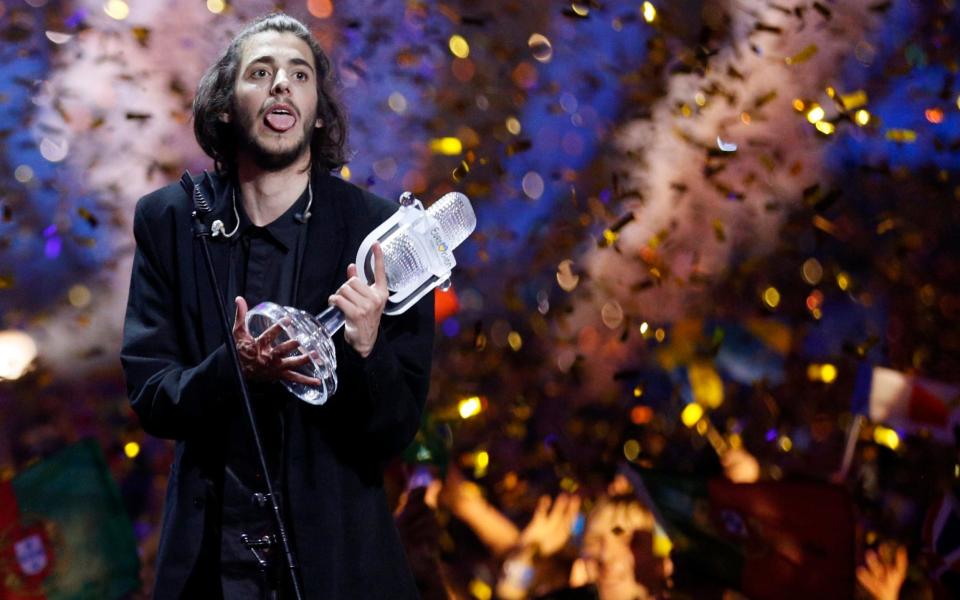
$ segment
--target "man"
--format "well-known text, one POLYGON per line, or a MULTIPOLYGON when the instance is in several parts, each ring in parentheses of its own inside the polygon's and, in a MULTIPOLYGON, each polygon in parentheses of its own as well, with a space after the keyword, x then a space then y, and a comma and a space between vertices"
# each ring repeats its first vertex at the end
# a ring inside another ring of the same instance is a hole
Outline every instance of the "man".
POLYGON ((211 193, 213 229, 218 230, 209 245, 221 289, 212 290, 191 224, 192 203, 179 186, 167 186, 139 200, 134 220, 135 254, 121 356, 131 403, 147 433, 176 440, 156 571, 155 598, 256 598, 272 594, 278 580, 281 597, 289 596, 288 574, 279 546, 268 550, 275 567, 268 578, 259 572, 253 553, 239 541, 242 534, 258 537, 274 532, 271 510, 261 495, 266 492, 219 324, 214 294, 235 299, 233 337, 251 393, 252 401, 307 598, 404 598, 417 596, 382 487, 382 462, 409 444, 418 426, 428 387, 433 337, 433 302, 427 298, 399 317, 382 317, 387 296, 381 250, 375 249, 376 281, 370 286, 357 277, 352 261, 363 238, 396 207, 329 174, 344 162, 345 122, 331 94, 330 62, 303 24, 287 15, 273 14, 255 21, 241 31, 200 82, 194 105, 195 136, 218 166, 211 193), (254 340, 244 325, 247 307, 265 300, 316 313, 333 303, 345 313, 344 333, 336 335, 339 391, 322 406, 310 406, 287 393, 280 379, 306 380, 293 370, 305 357, 288 358, 290 343, 272 349, 275 329, 254 340))

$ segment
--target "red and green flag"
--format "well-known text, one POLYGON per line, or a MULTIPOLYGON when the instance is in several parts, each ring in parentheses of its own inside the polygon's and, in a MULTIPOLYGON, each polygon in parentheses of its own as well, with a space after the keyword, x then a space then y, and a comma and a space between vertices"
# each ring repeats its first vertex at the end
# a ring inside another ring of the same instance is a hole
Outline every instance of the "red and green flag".
POLYGON ((816 482, 765 482, 750 484, 735 484, 723 478, 708 478, 641 469, 628 472, 634 486, 651 506, 671 539, 678 583, 687 581, 740 591, 753 600, 804 598, 852 598, 854 590, 855 534, 853 506, 846 492, 837 486, 816 482))
POLYGON ((92 440, 85 440, 62 450, 16 475, 12 480, 0 483, 0 600, 60 600, 111 599, 120 597, 139 587, 139 561, 132 526, 98 444, 92 440))

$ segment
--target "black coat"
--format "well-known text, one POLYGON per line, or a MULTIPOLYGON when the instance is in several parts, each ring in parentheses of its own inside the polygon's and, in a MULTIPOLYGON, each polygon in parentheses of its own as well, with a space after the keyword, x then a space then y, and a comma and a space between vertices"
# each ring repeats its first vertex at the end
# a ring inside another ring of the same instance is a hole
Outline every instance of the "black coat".
MULTIPOLYGON (((336 335, 339 388, 323 407, 288 401, 287 466, 288 521, 306 598, 416 598, 416 592, 382 487, 382 463, 403 450, 416 434, 428 389, 433 339, 433 303, 431 294, 403 315, 382 318, 380 335, 369 357, 363 358, 344 343, 342 331, 336 335)), ((180 185, 170 185, 139 200, 134 219, 135 253, 121 353, 129 397, 144 429, 152 435, 176 440, 175 459, 170 473, 156 573, 155 598, 178 598, 198 556, 208 508, 209 490, 223 480, 222 415, 228 403, 240 402, 218 320, 216 305, 199 246, 192 233, 191 205, 180 185)), ((314 199, 295 306, 316 314, 327 307, 327 298, 340 286, 363 238, 398 206, 327 174, 319 173, 313 177, 314 199)), ((215 177, 214 215, 231 229, 235 221, 226 181, 215 177)), ((221 288, 227 282, 227 243, 217 237, 209 243, 221 288)), ((225 299, 232 322, 234 309, 232 299, 225 299)))

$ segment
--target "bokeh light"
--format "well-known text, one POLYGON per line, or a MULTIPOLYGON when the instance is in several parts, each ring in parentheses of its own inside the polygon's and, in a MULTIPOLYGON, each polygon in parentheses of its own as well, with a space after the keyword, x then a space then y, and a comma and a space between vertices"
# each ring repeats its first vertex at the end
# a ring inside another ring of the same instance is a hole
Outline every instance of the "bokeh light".
POLYGON ((465 38, 457 34, 451 36, 448 42, 448 46, 451 53, 457 58, 466 59, 470 54, 470 48, 468 43, 465 38))
POLYGON ((319 19, 325 19, 329 18, 333 15, 334 9, 332 0, 307 0, 307 7, 310 14, 319 19))
POLYGON ((0 332, 0 380, 16 380, 24 374, 33 362, 37 355, 37 347, 32 337, 23 331, 9 330, 0 332))

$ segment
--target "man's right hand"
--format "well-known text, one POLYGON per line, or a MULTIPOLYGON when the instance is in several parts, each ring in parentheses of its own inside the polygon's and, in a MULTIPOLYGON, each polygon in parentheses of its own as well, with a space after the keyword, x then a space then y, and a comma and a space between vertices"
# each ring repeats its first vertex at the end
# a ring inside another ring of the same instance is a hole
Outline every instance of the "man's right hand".
POLYGON ((312 386, 319 386, 323 383, 318 379, 306 376, 296 371, 295 369, 310 362, 310 356, 302 354, 288 358, 288 355, 299 347, 298 340, 288 340, 275 346, 272 344, 282 331, 281 324, 277 322, 256 338, 252 337, 246 326, 246 316, 248 308, 245 299, 239 296, 235 299, 236 305, 236 312, 233 330, 233 335, 243 372, 247 379, 259 381, 271 381, 286 380, 312 386))

